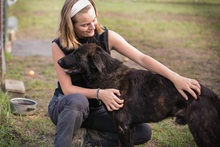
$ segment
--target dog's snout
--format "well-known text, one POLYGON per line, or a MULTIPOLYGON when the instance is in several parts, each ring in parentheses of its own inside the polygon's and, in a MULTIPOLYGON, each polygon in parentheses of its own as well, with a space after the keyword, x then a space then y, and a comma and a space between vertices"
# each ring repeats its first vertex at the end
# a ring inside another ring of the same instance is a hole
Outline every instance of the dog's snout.
POLYGON ((61 67, 62 65, 62 60, 59 59, 57 62, 61 67))

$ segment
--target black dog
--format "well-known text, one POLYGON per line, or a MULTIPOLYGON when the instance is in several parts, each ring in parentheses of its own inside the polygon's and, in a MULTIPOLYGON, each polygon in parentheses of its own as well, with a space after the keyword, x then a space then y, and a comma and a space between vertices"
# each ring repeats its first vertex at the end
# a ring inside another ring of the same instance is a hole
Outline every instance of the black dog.
POLYGON ((124 99, 124 107, 116 111, 109 112, 116 126, 119 137, 119 141, 120 147, 133 147, 134 145, 133 137, 134 131, 134 123, 144 123, 157 122, 169 117, 177 117, 176 122, 182 124, 187 124, 196 142, 199 147, 220 147, 220 98, 213 92, 201 84, 201 95, 197 95, 198 99, 194 99, 191 95, 187 93, 189 100, 187 101, 180 95, 171 81, 157 74, 154 74, 148 71, 130 68, 122 64, 122 62, 113 58, 101 48, 95 44, 85 44, 74 52, 58 60, 59 65, 63 68, 68 70, 68 74, 82 73, 92 88, 99 88, 103 89, 110 88, 114 88, 120 90, 121 95, 120 99, 124 99))

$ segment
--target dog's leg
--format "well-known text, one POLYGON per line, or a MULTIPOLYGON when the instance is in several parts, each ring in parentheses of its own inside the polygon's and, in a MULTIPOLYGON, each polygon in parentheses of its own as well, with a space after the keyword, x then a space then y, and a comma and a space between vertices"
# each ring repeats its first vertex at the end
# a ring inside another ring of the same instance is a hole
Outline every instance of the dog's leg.
POLYGON ((127 124, 121 124, 123 125, 118 125, 117 128, 119 139, 119 147, 134 147, 134 141, 133 143, 134 137, 134 127, 132 126, 127 125, 129 124, 125 125, 127 124))
POLYGON ((125 111, 121 109, 117 111, 112 111, 114 112, 110 114, 112 117, 116 127, 118 136, 119 138, 119 147, 134 147, 134 123, 133 125, 132 120, 130 114, 125 111))
POLYGON ((207 100, 207 97, 205 102, 202 100, 205 99, 200 97, 202 96, 199 96, 198 99, 199 100, 189 99, 186 113, 187 118, 187 122, 190 130, 194 138, 196 143, 197 143, 198 147, 209 147, 207 146, 214 147, 219 147, 220 145, 219 136, 220 138, 220 125, 219 127, 220 122, 216 108, 211 105, 210 101, 207 100))

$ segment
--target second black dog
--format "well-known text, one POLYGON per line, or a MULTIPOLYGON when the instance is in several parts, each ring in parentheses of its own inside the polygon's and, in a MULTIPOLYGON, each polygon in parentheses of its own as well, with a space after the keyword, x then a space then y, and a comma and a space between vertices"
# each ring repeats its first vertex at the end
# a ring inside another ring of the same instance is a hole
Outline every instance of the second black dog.
POLYGON ((201 95, 197 95, 198 99, 196 100, 189 94, 187 93, 189 100, 187 101, 179 94, 172 82, 162 76, 150 72, 145 70, 139 70, 127 67, 120 61, 113 58, 96 44, 85 44, 74 52, 58 60, 59 65, 63 68, 68 70, 68 74, 82 73, 88 82, 91 88, 99 88, 103 89, 110 88, 114 88, 120 90, 121 95, 120 99, 124 99, 124 107, 116 111, 109 112, 115 124, 119 137, 119 143, 120 147, 133 147, 134 145, 133 137, 134 131, 134 123, 153 122, 157 122, 169 117, 177 117, 177 122, 182 124, 187 123, 196 143, 200 147, 220 147, 220 99, 216 94, 205 86, 201 85, 201 95))

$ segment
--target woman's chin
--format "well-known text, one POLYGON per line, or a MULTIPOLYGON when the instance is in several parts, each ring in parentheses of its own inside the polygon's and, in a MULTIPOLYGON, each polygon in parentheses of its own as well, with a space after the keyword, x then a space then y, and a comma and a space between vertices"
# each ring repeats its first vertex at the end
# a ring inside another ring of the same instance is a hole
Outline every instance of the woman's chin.
POLYGON ((88 37, 90 37, 94 36, 94 31, 89 32, 87 33, 88 37))

